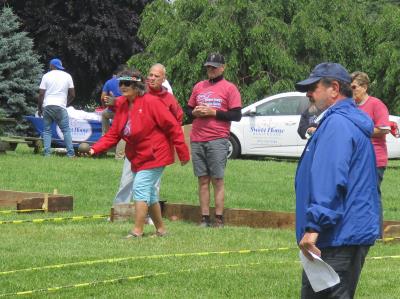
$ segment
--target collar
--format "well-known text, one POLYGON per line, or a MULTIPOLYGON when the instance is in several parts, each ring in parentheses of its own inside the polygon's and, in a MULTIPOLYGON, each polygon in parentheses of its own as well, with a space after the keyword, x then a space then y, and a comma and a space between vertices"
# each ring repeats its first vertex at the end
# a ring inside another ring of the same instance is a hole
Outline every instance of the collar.
POLYGON ((363 105, 368 101, 369 97, 370 96, 366 97, 367 98, 358 103, 357 104, 356 102, 357 106, 362 106, 363 105))
POLYGON ((160 90, 156 90, 152 88, 148 85, 147 88, 148 86, 148 90, 151 94, 156 95, 162 95, 166 93, 167 91, 167 89, 163 86, 162 85, 160 90))
POLYGON ((319 124, 319 123, 326 113, 329 108, 327 109, 322 112, 321 113, 315 120, 314 122, 318 124, 319 124))
POLYGON ((224 78, 223 75, 221 75, 215 78, 207 80, 211 83, 215 83, 220 81, 224 78))

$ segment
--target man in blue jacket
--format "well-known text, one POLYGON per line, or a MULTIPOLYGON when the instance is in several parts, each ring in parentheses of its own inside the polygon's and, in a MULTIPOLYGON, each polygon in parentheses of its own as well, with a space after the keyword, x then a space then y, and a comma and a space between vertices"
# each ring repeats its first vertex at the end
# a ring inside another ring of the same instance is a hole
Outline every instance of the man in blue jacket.
POLYGON ((308 78, 296 84, 296 90, 307 92, 307 96, 312 98, 320 111, 324 111, 319 117, 317 129, 307 144, 298 165, 295 182, 296 196, 296 234, 298 245, 305 256, 312 261, 311 252, 320 257, 336 271, 340 278, 340 283, 328 289, 315 293, 311 287, 308 279, 303 270, 301 298, 353 298, 364 261, 370 247, 380 235, 380 206, 377 189, 374 151, 370 139, 373 132, 373 124, 369 117, 357 108, 352 98, 351 77, 342 65, 335 63, 321 63, 315 67, 308 78))

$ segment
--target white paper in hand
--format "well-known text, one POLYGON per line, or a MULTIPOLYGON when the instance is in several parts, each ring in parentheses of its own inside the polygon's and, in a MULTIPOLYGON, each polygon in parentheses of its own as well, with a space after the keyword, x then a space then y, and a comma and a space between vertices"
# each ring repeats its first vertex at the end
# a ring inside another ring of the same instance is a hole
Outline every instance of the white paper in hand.
POLYGON ((314 260, 310 261, 307 257, 306 258, 300 249, 299 255, 303 268, 314 291, 314 292, 318 292, 324 290, 333 286, 340 283, 340 279, 338 275, 331 266, 324 262, 321 258, 309 251, 309 253, 313 256, 314 260))

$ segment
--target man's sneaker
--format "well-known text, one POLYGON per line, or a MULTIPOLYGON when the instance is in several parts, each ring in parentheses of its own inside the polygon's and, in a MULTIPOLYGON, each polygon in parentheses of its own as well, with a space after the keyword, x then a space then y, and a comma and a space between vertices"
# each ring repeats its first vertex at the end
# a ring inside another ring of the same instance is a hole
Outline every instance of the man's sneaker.
POLYGON ((222 228, 224 227, 224 223, 223 218, 216 217, 215 219, 214 226, 216 228, 222 228))
POLYGON ((212 226, 211 225, 209 217, 202 216, 202 219, 200 224, 199 225, 199 226, 204 228, 212 226))

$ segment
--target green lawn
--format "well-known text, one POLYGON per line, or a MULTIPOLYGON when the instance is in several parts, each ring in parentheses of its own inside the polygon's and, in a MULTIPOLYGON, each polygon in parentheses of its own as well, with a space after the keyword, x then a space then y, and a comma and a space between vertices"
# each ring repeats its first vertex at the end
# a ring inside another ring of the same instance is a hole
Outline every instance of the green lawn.
MULTIPOLYGON (((254 229, 243 227, 227 227, 223 229, 201 229, 190 223, 166 221, 170 234, 167 238, 151 238, 153 227, 147 226, 145 231, 148 236, 138 240, 121 240, 132 224, 126 222, 110 223, 102 220, 35 224, 6 224, 0 226, 2 239, 0 246, 0 295, 14 292, 80 284, 90 282, 138 276, 140 278, 111 283, 61 289, 57 291, 32 294, 36 298, 160 298, 298 298, 301 272, 293 230, 254 229), (6 274, 2 272, 33 267, 39 269, 6 274), (82 265, 67 265, 83 261, 99 261, 82 265), (62 267, 42 269, 55 264, 66 264, 62 267), (240 253, 236 251, 248 248, 255 251, 240 253), (119 262, 115 258, 129 258, 119 262), (199 251, 207 254, 193 255, 199 251), (290 248, 281 251, 275 248, 290 248), (109 262, 98 262, 108 258, 109 262), (259 249, 272 249, 265 252, 259 249)), ((60 193, 74 195, 74 212, 60 215, 87 215, 108 213, 119 181, 122 163, 111 158, 101 159, 82 158, 71 160, 64 157, 45 158, 34 155, 26 148, 20 147, 15 151, 0 156, 0 185, 2 189, 45 192, 52 192, 55 188, 60 193)), ((295 211, 293 183, 296 162, 284 162, 261 160, 235 160, 228 163, 226 182, 226 207, 295 211)), ((400 298, 398 279, 400 272, 400 258, 390 257, 382 259, 368 259, 364 268, 356 298, 400 298)), ((197 203, 196 181, 193 176, 191 166, 174 165, 166 169, 161 188, 161 197, 171 202, 197 203)), ((386 219, 400 220, 397 199, 399 185, 396 181, 400 173, 399 161, 391 161, 382 186, 386 219)), ((399 256, 400 247, 399 243, 385 244, 379 243, 371 249, 369 257, 399 256)), ((61 216, 57 214, 14 215, 0 214, 0 220, 25 219, 61 216)))

